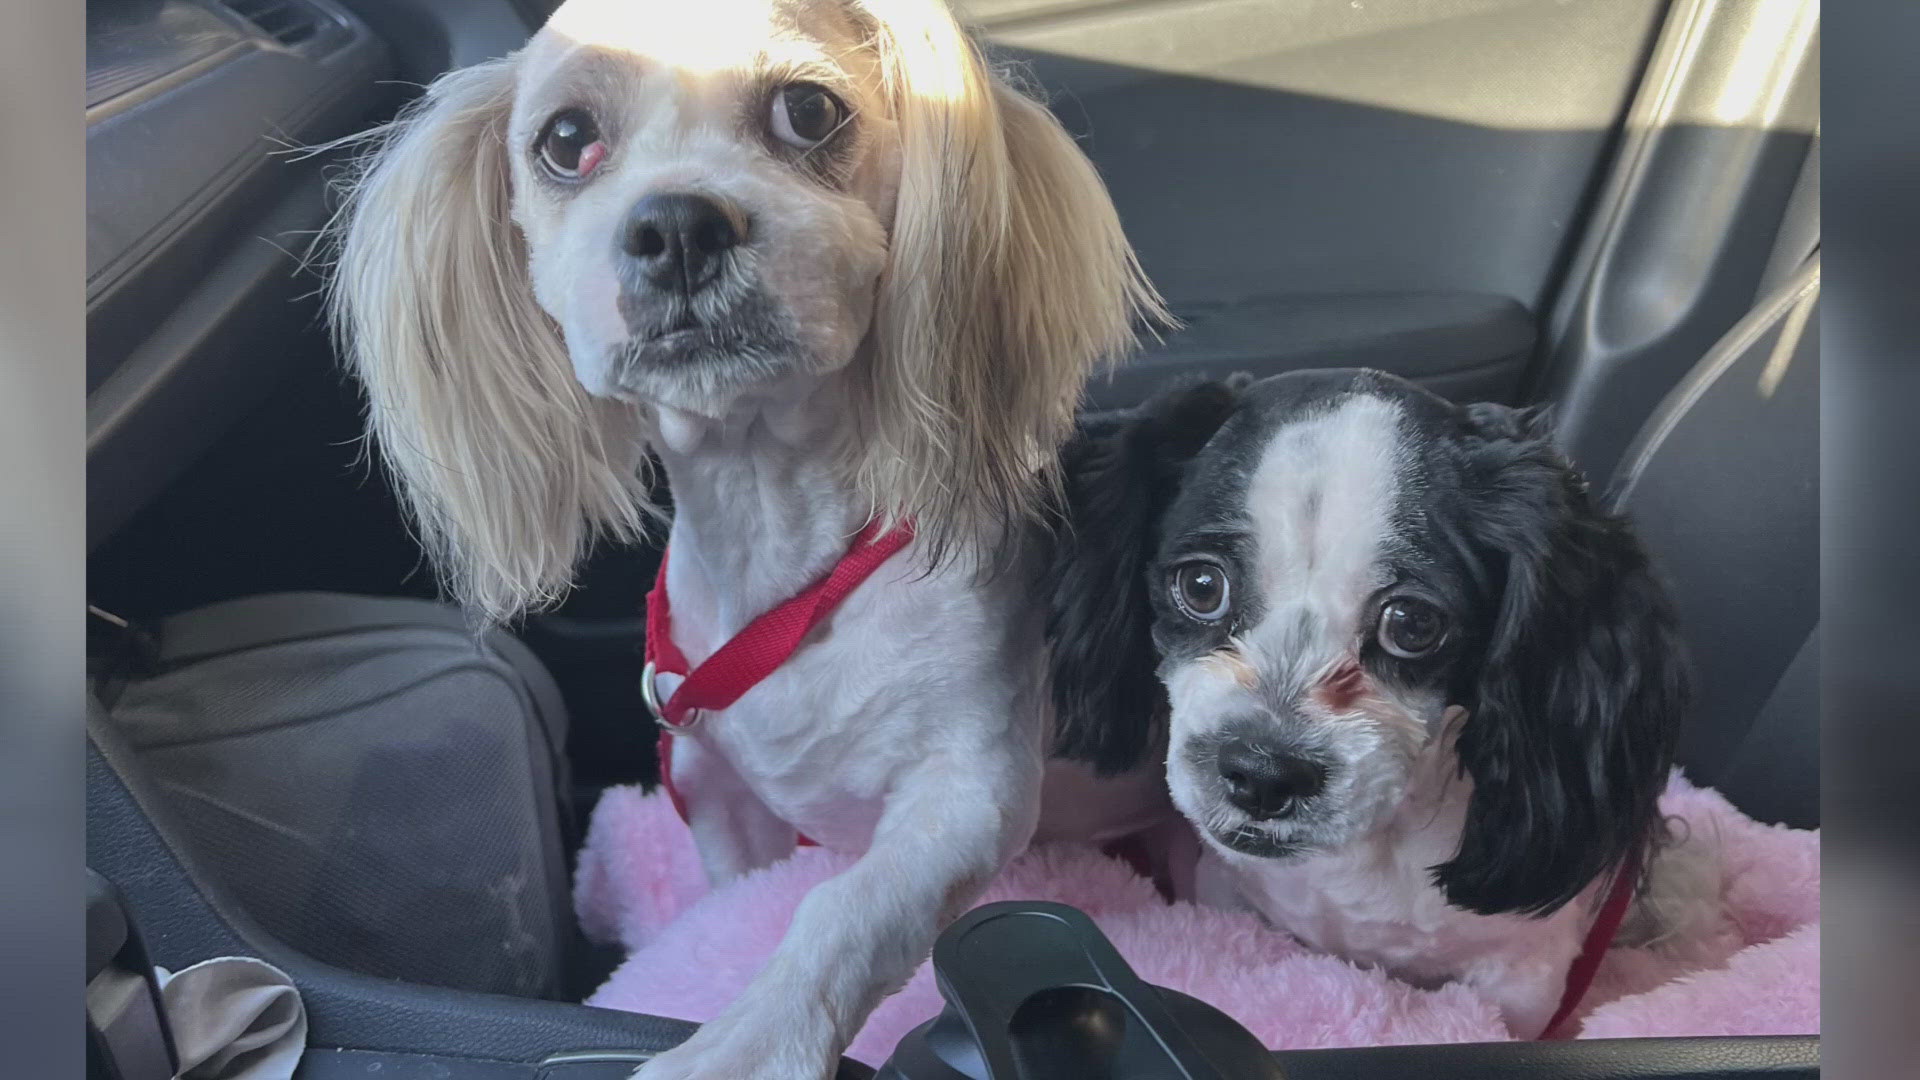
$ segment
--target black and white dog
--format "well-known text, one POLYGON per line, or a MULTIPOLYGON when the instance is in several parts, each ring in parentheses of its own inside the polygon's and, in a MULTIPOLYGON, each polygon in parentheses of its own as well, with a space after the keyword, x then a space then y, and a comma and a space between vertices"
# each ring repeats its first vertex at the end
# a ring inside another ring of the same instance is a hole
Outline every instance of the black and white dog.
POLYGON ((1687 684, 1669 604, 1627 522, 1597 506, 1534 412, 1486 404, 1459 407, 1391 375, 1369 370, 1330 370, 1179 386, 1127 416, 1089 423, 1067 453, 1074 540, 1059 551, 1052 621, 1055 699, 1080 751, 1117 770, 1164 745, 1171 796, 1205 841, 1196 887, 1203 901, 1249 907, 1310 946, 1426 984, 1459 979, 1487 994, 1519 1038, 1539 1035, 1555 1012, 1573 962, 1617 873, 1647 867, 1627 934, 1643 941, 1659 932, 1662 905, 1696 886, 1653 860, 1665 830, 1655 802, 1668 777, 1687 684))

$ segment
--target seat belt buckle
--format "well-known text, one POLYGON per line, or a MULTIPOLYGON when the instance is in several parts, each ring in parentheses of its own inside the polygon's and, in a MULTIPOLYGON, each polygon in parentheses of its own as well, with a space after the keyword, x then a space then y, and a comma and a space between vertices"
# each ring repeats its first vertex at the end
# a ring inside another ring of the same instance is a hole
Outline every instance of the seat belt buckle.
POLYGON ((111 882, 89 868, 86 916, 86 993, 88 1075, 121 1080, 170 1080, 176 1075, 178 1060, 161 993, 159 978, 118 891, 111 882))

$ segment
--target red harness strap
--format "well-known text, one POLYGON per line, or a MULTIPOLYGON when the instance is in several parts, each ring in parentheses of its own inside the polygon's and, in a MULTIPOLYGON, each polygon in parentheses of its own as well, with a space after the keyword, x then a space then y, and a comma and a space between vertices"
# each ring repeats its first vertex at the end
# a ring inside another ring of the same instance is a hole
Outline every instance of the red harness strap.
POLYGON ((1561 1001, 1542 1034, 1541 1039, 1563 1038, 1559 1030, 1576 1009, 1589 988, 1627 913, 1636 890, 1639 876, 1639 856, 1637 851, 1620 865, 1604 902, 1588 932, 1580 952, 1569 970, 1561 1001))
POLYGON ((695 668, 672 639, 667 584, 667 553, 663 553, 654 587, 647 597, 646 665, 643 675, 643 696, 661 729, 659 752, 661 782, 678 814, 686 820, 685 806, 671 779, 672 733, 698 722, 700 711, 723 711, 792 656, 809 632, 836 609, 846 596, 914 538, 913 525, 905 523, 882 535, 878 521, 868 523, 831 571, 801 592, 755 619, 695 668), (683 675, 685 680, 661 703, 654 678, 660 673, 683 675))

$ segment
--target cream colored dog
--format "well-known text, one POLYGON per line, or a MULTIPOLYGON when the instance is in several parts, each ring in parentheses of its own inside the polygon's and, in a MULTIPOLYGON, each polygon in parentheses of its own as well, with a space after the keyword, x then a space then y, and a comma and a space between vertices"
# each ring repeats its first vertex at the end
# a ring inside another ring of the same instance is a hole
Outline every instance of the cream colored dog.
POLYGON ((447 75, 378 140, 349 189, 333 296, 337 323, 368 392, 375 437, 453 591, 484 618, 503 619, 561 596, 592 539, 636 537, 650 516, 643 465, 650 450, 665 466, 675 499, 669 581, 676 642, 694 663, 831 567, 866 523, 912 520, 918 538, 845 600, 819 634, 737 702, 676 737, 673 772, 710 877, 721 882, 791 852, 797 832, 862 858, 808 895, 775 957, 729 1011, 641 1070, 648 1080, 824 1077, 874 1004, 923 961, 936 934, 1038 830, 1100 838, 1131 831, 1167 809, 1157 773, 1120 792, 1042 796, 1042 778, 1086 775, 1046 761, 1051 732, 1029 528, 1050 487, 1054 455, 1089 370, 1131 343, 1133 318, 1159 314, 1095 172, 1050 114, 997 77, 937 0, 573 0, 516 56, 447 75))

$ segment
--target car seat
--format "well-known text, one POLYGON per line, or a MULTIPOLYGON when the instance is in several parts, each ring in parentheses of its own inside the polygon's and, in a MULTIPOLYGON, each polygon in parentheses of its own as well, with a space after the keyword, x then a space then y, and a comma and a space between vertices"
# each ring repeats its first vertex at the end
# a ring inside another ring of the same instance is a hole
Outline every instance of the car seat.
POLYGON ((1614 504, 1629 513, 1671 588, 1695 675, 1695 703, 1681 734, 1678 759, 1694 782, 1719 788, 1750 817, 1807 829, 1819 826, 1818 663, 1819 549, 1819 256, 1815 254, 1731 330, 1667 397, 1637 435, 1614 479, 1614 504))
POLYGON ((455 608, 420 600, 285 592, 212 604, 160 621, 149 656, 104 684, 110 724, 142 767, 192 855, 267 931, 317 959, 377 976, 460 989, 535 997, 562 997, 564 968, 575 940, 564 849, 567 713, 552 678, 526 646, 497 629, 477 636, 455 608))

